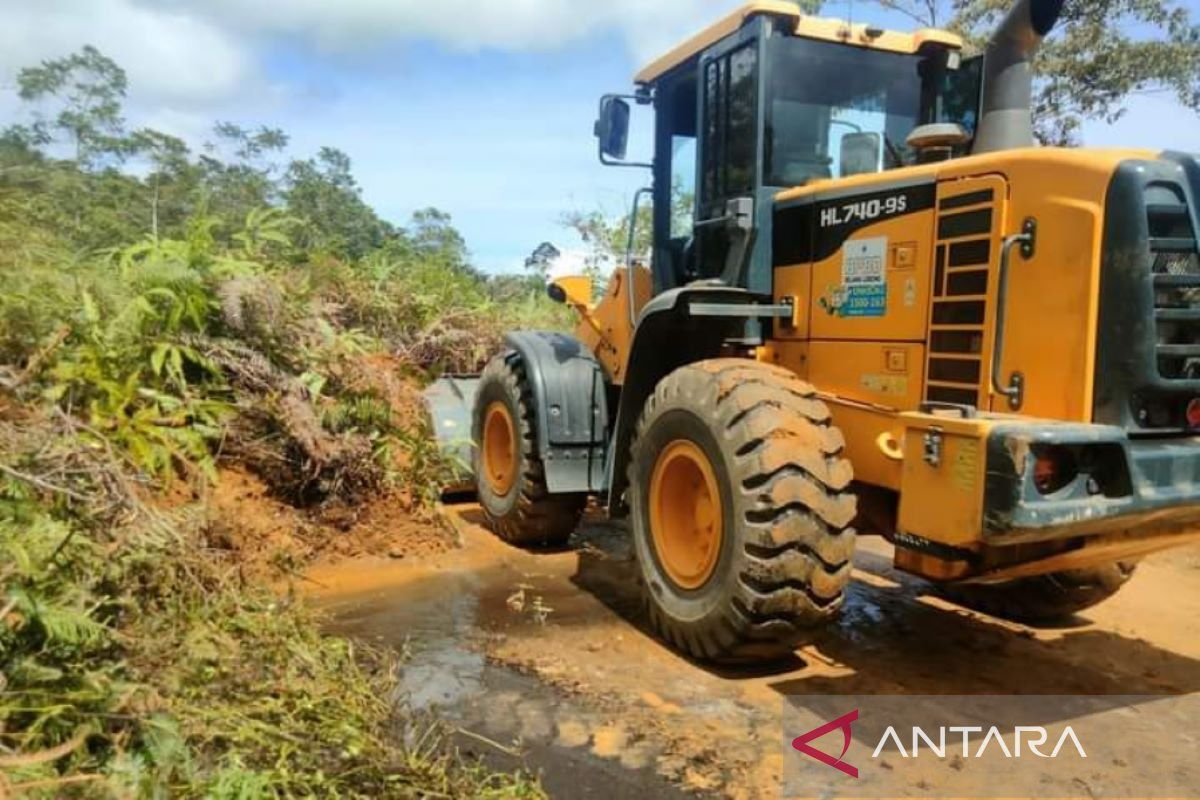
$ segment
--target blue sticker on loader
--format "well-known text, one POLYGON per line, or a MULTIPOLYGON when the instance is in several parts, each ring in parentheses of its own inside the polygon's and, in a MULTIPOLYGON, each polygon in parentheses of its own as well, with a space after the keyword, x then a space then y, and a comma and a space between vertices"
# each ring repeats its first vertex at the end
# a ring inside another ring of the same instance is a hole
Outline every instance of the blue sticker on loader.
POLYGON ((886 259, 888 241, 886 237, 848 241, 843 248, 842 282, 840 287, 829 287, 819 303, 831 315, 848 318, 885 317, 887 306, 886 259))

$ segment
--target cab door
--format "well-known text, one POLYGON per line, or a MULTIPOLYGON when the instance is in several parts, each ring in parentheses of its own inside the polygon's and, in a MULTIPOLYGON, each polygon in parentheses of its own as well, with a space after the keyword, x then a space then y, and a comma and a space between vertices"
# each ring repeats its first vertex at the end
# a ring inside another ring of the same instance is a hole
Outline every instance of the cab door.
POLYGON ((723 43, 701 59, 700 82, 700 146, 699 197, 695 227, 698 278, 719 279, 731 286, 745 285, 743 274, 753 242, 755 194, 759 181, 760 124, 759 120, 760 40, 756 33, 759 26, 753 25, 740 36, 723 43))

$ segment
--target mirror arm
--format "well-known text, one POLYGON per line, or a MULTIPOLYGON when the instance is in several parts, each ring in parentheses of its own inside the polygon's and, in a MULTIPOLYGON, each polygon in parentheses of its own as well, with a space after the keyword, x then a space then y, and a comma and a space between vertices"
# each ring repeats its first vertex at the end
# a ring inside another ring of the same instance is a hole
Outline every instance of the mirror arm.
POLYGON ((630 162, 611 160, 600 151, 599 156, 600 163, 606 166, 640 168, 653 169, 654 165, 652 162, 630 162))

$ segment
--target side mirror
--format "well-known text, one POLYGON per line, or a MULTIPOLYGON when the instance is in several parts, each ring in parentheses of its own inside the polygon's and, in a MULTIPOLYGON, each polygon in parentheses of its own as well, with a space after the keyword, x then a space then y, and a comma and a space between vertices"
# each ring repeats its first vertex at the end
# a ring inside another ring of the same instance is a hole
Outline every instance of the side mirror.
POLYGON ((629 104, 623 99, 613 96, 606 96, 601 99, 599 116, 594 130, 599 143, 600 156, 623 162, 626 156, 631 112, 629 104))
POLYGON ((547 293, 550 298, 557 303, 586 308, 591 306, 593 294, 593 283, 590 277, 584 276, 565 276, 553 280, 547 286, 547 293))

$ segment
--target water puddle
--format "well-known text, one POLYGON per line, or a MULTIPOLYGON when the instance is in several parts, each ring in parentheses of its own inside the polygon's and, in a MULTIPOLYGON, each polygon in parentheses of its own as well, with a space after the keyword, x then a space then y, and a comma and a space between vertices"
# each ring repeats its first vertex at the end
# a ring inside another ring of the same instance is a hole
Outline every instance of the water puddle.
POLYGON ((655 771, 656 752, 650 743, 612 723, 612 715, 602 715, 530 676, 488 662, 483 653, 488 638, 517 634, 530 626, 544 625, 550 615, 556 624, 571 624, 575 615, 584 613, 577 588, 546 576, 525 575, 510 566, 492 564, 485 571, 449 570, 419 573, 392 587, 379 586, 361 594, 324 601, 329 631, 358 640, 390 646, 405 654, 397 700, 418 711, 434 712, 463 731, 455 739, 459 747, 496 769, 526 769, 540 776, 551 797, 587 797, 666 798, 688 796, 655 771))
POLYGON ((1086 628, 1048 633, 1022 629, 985 616, 972 614, 930 595, 929 586, 895 571, 889 546, 872 540, 861 541, 841 619, 815 635, 791 663, 744 669, 705 668, 678 656, 647 632, 628 535, 609 524, 590 521, 572 538, 572 551, 528 553, 505 545, 482 529, 469 507, 455 511, 463 523, 464 548, 422 560, 348 564, 310 578, 325 591, 331 631, 407 652, 398 702, 439 715, 462 730, 455 743, 493 768, 536 772, 551 796, 569 798, 665 798, 686 796, 680 786, 699 793, 754 797, 777 796, 783 763, 780 703, 791 694, 970 694, 974 693, 1121 694, 1140 687, 1145 693, 1197 691, 1194 620, 1195 572, 1170 561, 1142 564, 1148 574, 1117 599, 1097 609, 1086 628), (1119 629, 1137 626, 1138 638, 1119 629), (1166 604, 1163 591, 1180 595, 1166 604))

